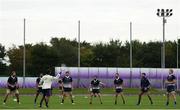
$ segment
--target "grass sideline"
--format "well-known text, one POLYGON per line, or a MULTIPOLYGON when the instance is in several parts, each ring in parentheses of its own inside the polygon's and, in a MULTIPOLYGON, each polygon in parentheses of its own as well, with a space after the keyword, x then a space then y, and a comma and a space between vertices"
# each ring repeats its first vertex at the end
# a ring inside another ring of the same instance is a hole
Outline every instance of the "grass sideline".
MULTIPOLYGON (((68 97, 67 99, 63 105, 60 104, 61 98, 57 96, 52 96, 50 100, 49 107, 49 109, 77 109, 75 110, 84 109, 103 109, 101 110, 108 109, 143 109, 180 109, 180 105, 178 102, 176 106, 174 106, 172 99, 169 106, 165 106, 166 101, 166 97, 164 96, 156 95, 152 95, 152 98, 154 103, 152 106, 150 103, 146 95, 142 98, 142 102, 140 106, 136 106, 138 96, 134 96, 125 96, 126 102, 126 104, 122 104, 122 101, 120 97, 119 97, 117 105, 114 105, 114 97, 110 96, 102 96, 103 104, 100 104, 100 103, 97 97, 93 99, 93 103, 91 106, 89 103, 89 97, 80 96, 76 96, 74 97, 75 105, 72 105, 68 97)), ((29 96, 21 96, 20 99, 21 103, 20 105, 13 101, 12 98, 12 97, 8 99, 6 105, 0 104, 0 109, 40 109, 38 106, 34 107, 34 102, 33 104, 34 98, 35 97, 29 96)), ((177 101, 179 102, 180 101, 180 97, 177 97, 177 101)), ((3 102, 3 100, 4 99, 0 98, 0 102, 3 102)), ((40 98, 40 96, 37 102, 38 102, 39 105, 40 98)), ((44 105, 42 109, 46 109, 46 107, 44 105)))
MULTIPOLYGON (((20 94, 35 94, 36 90, 35 88, 20 88, 19 90, 20 94)), ((128 94, 135 95, 139 93, 140 91, 139 89, 135 88, 124 88, 124 94, 128 94)), ((86 88, 76 88, 73 90, 73 94, 88 94, 88 89, 86 88)), ((102 88, 101 91, 102 94, 114 94, 114 89, 112 88, 102 88)), ((153 88, 150 90, 151 94, 164 94, 167 92, 157 89, 153 88)), ((6 88, 2 88, 4 89, 0 89, 0 94, 3 95, 6 93, 6 88)), ((53 90, 53 94, 59 94, 59 89, 55 88, 53 90)))

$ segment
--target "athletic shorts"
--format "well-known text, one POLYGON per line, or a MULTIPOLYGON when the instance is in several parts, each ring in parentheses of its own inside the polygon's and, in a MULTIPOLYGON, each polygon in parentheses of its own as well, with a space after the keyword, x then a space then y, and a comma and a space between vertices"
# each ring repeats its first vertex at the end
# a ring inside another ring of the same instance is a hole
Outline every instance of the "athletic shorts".
POLYGON ((12 92, 16 94, 20 94, 19 93, 18 89, 13 89, 13 90, 8 88, 6 91, 7 94, 12 93, 12 92))
POLYGON ((122 88, 117 88, 116 91, 116 93, 120 93, 124 91, 123 90, 122 88))
POLYGON ((59 86, 59 90, 62 90, 63 87, 61 86, 59 86))
POLYGON ((141 88, 141 91, 144 92, 148 92, 149 90, 149 88, 141 88))
POLYGON ((42 89, 43 95, 46 96, 51 96, 51 89, 42 89))
POLYGON ((38 87, 37 91, 38 93, 42 93, 43 91, 42 92, 42 87, 38 87))
POLYGON ((174 85, 170 85, 168 86, 167 87, 167 91, 168 93, 175 92, 175 86, 174 85))
POLYGON ((92 89, 92 93, 95 94, 96 93, 100 93, 100 89, 92 89))
POLYGON ((11 91, 13 91, 17 89, 17 87, 15 85, 14 87, 8 86, 7 90, 8 89, 11 91))
POLYGON ((63 87, 63 91, 66 92, 72 92, 72 88, 67 88, 63 87))

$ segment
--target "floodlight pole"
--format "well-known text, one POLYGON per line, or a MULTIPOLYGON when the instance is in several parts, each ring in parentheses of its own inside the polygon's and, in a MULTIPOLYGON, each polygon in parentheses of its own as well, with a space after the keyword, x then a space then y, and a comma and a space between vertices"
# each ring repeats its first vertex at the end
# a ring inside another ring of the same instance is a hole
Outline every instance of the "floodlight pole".
MULTIPOLYGON (((163 41, 162 54, 162 61, 161 68, 165 68, 165 26, 166 20, 164 16, 163 17, 163 41)), ((164 81, 163 74, 161 75, 162 81, 162 91, 164 88, 164 81)))
MULTIPOLYGON (((179 58, 179 48, 178 50, 179 45, 178 40, 178 36, 177 39, 177 70, 179 67, 179 60, 178 62, 179 58)), ((177 90, 179 90, 179 74, 177 72, 177 90)))
MULTIPOLYGON (((161 68, 165 68, 166 67, 165 64, 165 29, 166 17, 168 17, 172 16, 172 11, 174 10, 170 9, 157 9, 157 15, 158 17, 162 17, 163 19, 163 24, 162 22, 163 26, 163 42, 162 47, 163 45, 162 50, 161 56, 162 54, 161 58, 162 62, 161 60, 161 68)), ((162 89, 164 89, 164 80, 163 75, 165 74, 161 74, 161 78, 162 82, 161 81, 162 85, 161 83, 162 86, 162 89)))
POLYGON ((130 22, 130 88, 132 88, 132 22, 130 22))
POLYGON ((168 17, 172 16, 172 11, 174 10, 170 9, 157 9, 157 15, 158 17, 162 17, 163 19, 163 43, 162 47, 163 45, 162 52, 162 57, 161 55, 162 59, 161 64, 161 68, 165 68, 165 24, 167 21, 166 22, 166 17, 168 17))
POLYGON ((162 66, 160 67, 165 68, 165 26, 166 20, 164 16, 163 18, 163 48, 162 53, 163 51, 162 58, 162 66))
POLYGON ((78 67, 80 67, 80 21, 78 21, 78 67))
POLYGON ((23 54, 23 88, 25 88, 25 81, 26 71, 26 67, 25 69, 26 65, 26 58, 25 60, 26 56, 26 51, 25 42, 26 28, 26 19, 24 17, 24 25, 23 38, 24 43, 23 54))
POLYGON ((80 59, 81 61, 80 56, 80 19, 78 22, 78 80, 77 85, 79 88, 80 80, 80 59))
POLYGON ((178 62, 179 58, 179 50, 178 46, 179 48, 178 38, 177 36, 177 57, 176 55, 177 59, 177 70, 179 67, 179 60, 178 62))

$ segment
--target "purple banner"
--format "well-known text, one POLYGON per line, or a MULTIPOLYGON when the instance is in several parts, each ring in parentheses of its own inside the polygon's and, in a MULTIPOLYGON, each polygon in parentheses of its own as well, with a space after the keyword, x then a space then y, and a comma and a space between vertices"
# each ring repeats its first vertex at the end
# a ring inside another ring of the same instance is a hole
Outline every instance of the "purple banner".
MULTIPOLYGON (((83 67, 79 68, 75 67, 66 67, 65 69, 60 67, 56 67, 55 70, 55 74, 62 73, 61 75, 63 76, 66 70, 70 71, 70 73, 73 79, 73 83, 74 87, 81 87, 85 88, 89 87, 89 85, 91 81, 95 75, 99 78, 100 81, 104 83, 106 87, 113 87, 113 82, 115 73, 119 73, 121 78, 124 80, 124 86, 126 87, 130 87, 130 68, 109 68, 101 67, 103 68, 93 67, 83 67), (78 80, 79 78, 79 82, 78 84, 78 80)), ((150 81, 152 87, 155 88, 165 88, 164 83, 168 75, 169 69, 153 68, 132 68, 132 87, 134 87, 139 88, 140 84, 140 76, 142 72, 146 73, 148 78, 150 81)), ((25 80, 25 87, 30 88, 31 88, 35 87, 36 79, 36 77, 26 77, 25 80)), ((173 69, 174 71, 174 75, 176 76, 177 80, 177 88, 180 88, 180 82, 179 84, 180 76, 180 69, 173 69)), ((0 77, 0 87, 6 87, 6 85, 8 77, 0 77)), ((18 81, 20 85, 22 87, 23 79, 22 77, 18 77, 18 81)), ((53 87, 57 87, 59 83, 55 82, 53 83, 53 87)))

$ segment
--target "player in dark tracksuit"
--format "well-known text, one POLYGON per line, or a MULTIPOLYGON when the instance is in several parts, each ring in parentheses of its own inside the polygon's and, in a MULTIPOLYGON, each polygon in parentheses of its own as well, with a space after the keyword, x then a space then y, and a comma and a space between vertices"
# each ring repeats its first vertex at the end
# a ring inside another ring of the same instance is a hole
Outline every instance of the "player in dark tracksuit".
POLYGON ((63 91, 63 97, 61 103, 62 104, 63 104, 66 96, 69 95, 71 100, 72 104, 74 104, 74 102, 72 94, 73 85, 72 84, 73 81, 71 76, 70 75, 69 71, 68 70, 65 74, 65 75, 62 79, 62 85, 63 89, 62 87, 63 91))
POLYGON ((97 79, 97 76, 94 76, 94 78, 91 82, 90 87, 92 89, 90 97, 90 103, 88 104, 92 104, 92 99, 94 95, 94 97, 98 96, 101 104, 102 104, 101 96, 100 91, 100 85, 104 85, 102 82, 97 79))
POLYGON ((169 105, 169 101, 170 95, 173 97, 174 101, 174 105, 176 105, 176 95, 175 88, 176 82, 176 78, 173 74, 173 70, 171 68, 169 71, 169 76, 168 74, 167 79, 165 83, 166 83, 167 87, 167 100, 166 105, 168 106, 169 105))
POLYGON ((119 94, 120 94, 123 101, 123 104, 125 104, 125 102, 123 94, 123 79, 120 78, 119 73, 116 73, 115 75, 114 84, 116 93, 115 96, 115 104, 117 104, 117 98, 119 94))
POLYGON ((143 94, 147 94, 148 97, 152 105, 153 103, 149 93, 150 85, 150 83, 148 79, 147 78, 145 73, 142 73, 141 76, 141 94, 140 92, 139 97, 137 105, 139 105, 141 102, 141 98, 143 94))
POLYGON ((41 92, 42 94, 42 84, 40 84, 40 81, 43 76, 42 72, 40 75, 36 80, 36 90, 37 88, 36 95, 34 101, 34 105, 36 105, 36 102, 38 97, 41 92))

